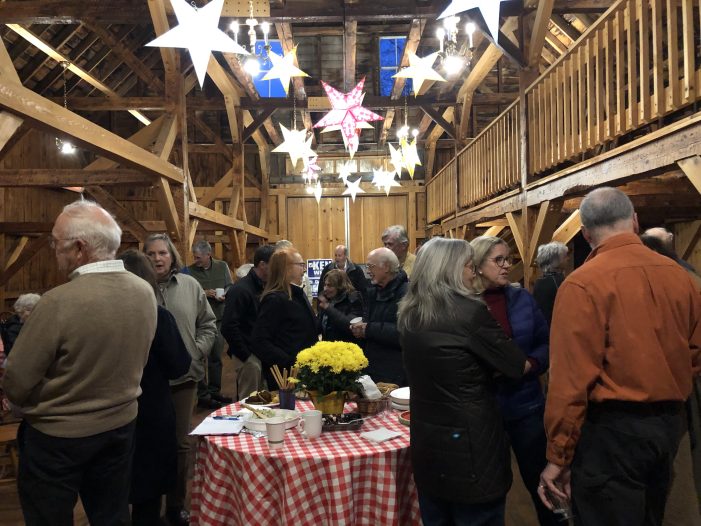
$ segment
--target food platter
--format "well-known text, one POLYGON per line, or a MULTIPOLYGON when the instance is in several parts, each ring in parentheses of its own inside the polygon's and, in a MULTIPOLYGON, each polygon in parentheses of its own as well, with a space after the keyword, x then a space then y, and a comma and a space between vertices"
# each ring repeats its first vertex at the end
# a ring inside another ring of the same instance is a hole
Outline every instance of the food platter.
MULTIPOLYGON (((285 419, 286 423, 285 428, 290 429, 296 426, 300 417, 300 413, 294 410, 280 409, 266 409, 265 412, 270 411, 271 413, 270 418, 275 417, 281 417, 285 419)), ((252 412, 246 409, 242 409, 234 414, 237 415, 250 415, 244 422, 244 427, 251 430, 266 432, 266 418, 259 418, 252 414, 252 412)))
POLYGON ((269 393, 272 397, 272 401, 267 403, 258 399, 257 397, 253 396, 253 392, 249 397, 244 398, 241 402, 258 407, 270 408, 279 406, 279 398, 278 391, 273 391, 269 393))

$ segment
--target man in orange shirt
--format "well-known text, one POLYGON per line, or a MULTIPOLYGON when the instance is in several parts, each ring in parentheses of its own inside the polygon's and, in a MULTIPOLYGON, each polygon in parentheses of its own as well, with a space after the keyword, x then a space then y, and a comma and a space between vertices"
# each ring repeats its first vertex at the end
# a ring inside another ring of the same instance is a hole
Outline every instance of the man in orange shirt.
POLYGON ((693 375, 699 372, 701 341, 701 299, 687 273, 673 261, 646 248, 637 237, 638 224, 631 200, 622 192, 613 188, 600 188, 589 193, 581 203, 582 233, 593 249, 585 264, 570 275, 560 287, 555 305, 551 334, 550 383, 546 406, 545 423, 548 440, 546 455, 549 462, 542 474, 539 492, 547 506, 546 490, 559 497, 571 497, 578 524, 595 526, 632 524, 661 525, 672 472, 672 465, 684 427, 683 402, 690 396, 693 375))

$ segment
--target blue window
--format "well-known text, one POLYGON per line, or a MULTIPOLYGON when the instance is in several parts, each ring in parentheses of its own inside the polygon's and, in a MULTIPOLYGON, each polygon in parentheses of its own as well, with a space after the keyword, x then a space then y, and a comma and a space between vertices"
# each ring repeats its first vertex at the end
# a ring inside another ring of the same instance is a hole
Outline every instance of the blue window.
MULTIPOLYGON (((259 95, 266 98, 273 97, 285 97, 286 95, 280 79, 261 80, 272 67, 271 60, 266 60, 265 63, 261 62, 260 72, 257 76, 253 77, 253 82, 259 95)), ((272 51, 281 56, 284 54, 280 40, 269 40, 269 44, 272 51)), ((264 54, 265 41, 256 41, 255 50, 258 55, 264 54)))
MULTIPOLYGON (((406 42, 406 37, 380 37, 379 44, 380 74, 380 96, 390 96, 394 85, 393 75, 395 75, 399 69, 406 42)), ((412 91, 412 83, 411 79, 407 79, 404 88, 402 92, 402 96, 407 95, 412 91)))

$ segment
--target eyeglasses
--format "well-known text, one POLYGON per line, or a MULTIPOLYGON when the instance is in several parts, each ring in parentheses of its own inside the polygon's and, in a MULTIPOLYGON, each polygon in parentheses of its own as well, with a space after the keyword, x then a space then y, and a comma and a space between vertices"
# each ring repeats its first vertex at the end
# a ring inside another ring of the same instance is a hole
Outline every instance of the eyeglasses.
POLYGON ((496 265, 502 268, 506 266, 511 266, 513 262, 513 258, 510 256, 498 256, 494 258, 488 258, 489 260, 494 261, 496 265))
POLYGON ((366 266, 368 270, 372 270, 378 266, 375 264, 370 263, 366 263, 366 266))
POLYGON ((73 237, 67 238, 56 238, 52 236, 50 236, 49 244, 50 244, 51 249, 55 249, 56 248, 56 244, 57 242, 66 241, 72 241, 80 238, 73 237))

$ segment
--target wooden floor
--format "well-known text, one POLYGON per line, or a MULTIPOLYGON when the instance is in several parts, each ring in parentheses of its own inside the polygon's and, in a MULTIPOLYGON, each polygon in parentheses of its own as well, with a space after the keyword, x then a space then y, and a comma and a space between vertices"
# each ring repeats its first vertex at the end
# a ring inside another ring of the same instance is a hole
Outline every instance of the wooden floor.
MULTIPOLYGON (((512 489, 507 498, 507 526, 538 526, 530 499, 518 475, 518 469, 514 463, 514 483, 512 489)), ((9 486, 0 486, 0 526, 12 526, 24 524, 16 488, 13 484, 9 486)), ((236 397, 235 388, 235 377, 231 360, 224 357, 223 394, 227 396, 236 397)), ((80 526, 87 526, 88 522, 79 502, 76 508, 74 524, 80 526)), ((198 424, 211 411, 196 409, 193 418, 193 426, 198 424)), ((190 467, 190 473, 192 473, 192 464, 193 456, 190 467)))

